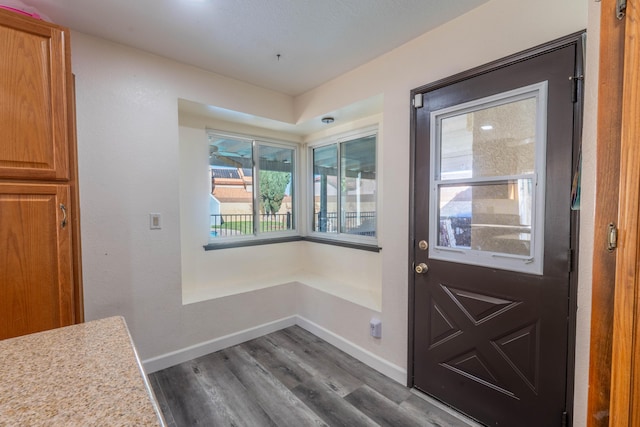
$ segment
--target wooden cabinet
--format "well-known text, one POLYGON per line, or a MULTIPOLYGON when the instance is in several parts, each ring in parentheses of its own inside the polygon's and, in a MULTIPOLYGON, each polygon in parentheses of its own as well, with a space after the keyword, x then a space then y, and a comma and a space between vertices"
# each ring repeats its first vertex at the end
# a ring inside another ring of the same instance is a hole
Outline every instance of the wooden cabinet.
POLYGON ((68 29, 0 9, 0 339, 69 325, 83 321, 80 251, 79 218, 73 77, 71 73, 69 34, 68 29))
POLYGON ((68 34, 62 29, 36 21, 16 20, 4 13, 0 18, 0 94, 0 128, 2 132, 2 144, 0 148, 0 177, 35 179, 69 179, 68 149, 69 133, 67 115, 67 75, 70 71, 66 59, 68 34))
POLYGON ((0 311, 3 320, 0 324, 0 337, 15 336, 72 324, 74 319, 72 300, 72 264, 69 213, 65 211, 69 203, 69 186, 48 184, 0 184, 0 241, 5 243, 4 255, 0 257, 0 281, 3 287, 0 302, 0 311))

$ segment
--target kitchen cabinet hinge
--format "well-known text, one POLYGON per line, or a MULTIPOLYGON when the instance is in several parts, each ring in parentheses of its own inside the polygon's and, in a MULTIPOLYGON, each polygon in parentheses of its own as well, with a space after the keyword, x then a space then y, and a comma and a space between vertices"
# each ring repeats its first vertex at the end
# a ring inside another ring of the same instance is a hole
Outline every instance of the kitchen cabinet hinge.
POLYGON ((569 423, 568 422, 569 420, 568 413, 565 411, 562 412, 561 426, 564 427, 568 427, 569 423))
POLYGON ((573 249, 569 249, 568 252, 568 271, 569 273, 573 271, 573 263, 574 253, 573 249))

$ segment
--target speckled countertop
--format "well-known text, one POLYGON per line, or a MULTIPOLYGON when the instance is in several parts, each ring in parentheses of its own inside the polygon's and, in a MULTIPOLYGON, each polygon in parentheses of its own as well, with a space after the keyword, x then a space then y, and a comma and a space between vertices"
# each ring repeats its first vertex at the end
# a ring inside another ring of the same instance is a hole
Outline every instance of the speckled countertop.
POLYGON ((164 422, 142 369, 123 317, 112 317, 104 319, 0 341, 0 426, 163 426, 164 422))

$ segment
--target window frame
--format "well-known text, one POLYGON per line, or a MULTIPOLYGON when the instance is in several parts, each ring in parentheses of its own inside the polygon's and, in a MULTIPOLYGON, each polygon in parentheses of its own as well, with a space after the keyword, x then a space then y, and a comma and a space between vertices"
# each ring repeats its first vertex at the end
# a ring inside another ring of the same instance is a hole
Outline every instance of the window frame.
POLYGON ((208 243, 204 246, 204 250, 210 250, 259 245, 301 240, 302 239, 299 220, 300 214, 300 163, 301 152, 299 143, 244 134, 223 131, 206 128, 207 146, 211 145, 211 136, 247 141, 252 144, 252 199, 253 233, 239 236, 215 237, 208 236, 208 243), (260 186, 259 177, 260 173, 259 160, 259 146, 289 149, 293 151, 292 158, 292 178, 291 182, 292 190, 292 215, 291 230, 261 232, 259 219, 260 209, 259 190, 260 186))
POLYGON ((531 274, 542 275, 544 267, 544 231, 546 182, 547 111, 548 83, 544 81, 509 91, 431 112, 430 121, 430 171, 429 220, 429 258, 440 260, 531 274), (516 174, 504 176, 442 180, 440 175, 441 161, 441 121, 446 118, 506 104, 529 98, 536 98, 536 140, 534 170, 532 174, 516 174), (530 256, 516 255, 463 248, 454 248, 438 245, 438 237, 440 228, 439 213, 439 188, 449 185, 462 185, 469 184, 470 186, 497 183, 519 178, 531 179, 533 187, 531 247, 530 256))
POLYGON ((307 183, 306 213, 307 233, 305 240, 377 252, 381 250, 378 244, 380 225, 379 169, 379 153, 380 149, 379 126, 373 125, 351 131, 339 133, 307 144, 307 169, 305 179, 307 183), (335 145, 337 149, 336 157, 337 163, 338 179, 342 180, 341 153, 341 144, 370 136, 375 136, 375 200, 374 204, 376 209, 375 236, 365 236, 340 232, 341 226, 342 196, 341 185, 337 189, 336 199, 337 209, 337 232, 333 233, 313 231, 315 210, 314 179, 314 157, 313 153, 315 149, 335 145))

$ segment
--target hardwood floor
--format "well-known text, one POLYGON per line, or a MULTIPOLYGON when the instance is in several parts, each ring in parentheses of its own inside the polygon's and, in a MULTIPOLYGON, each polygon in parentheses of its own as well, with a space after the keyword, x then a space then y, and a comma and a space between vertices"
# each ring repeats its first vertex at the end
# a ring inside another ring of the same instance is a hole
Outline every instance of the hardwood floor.
POLYGON ((289 426, 383 426, 468 427, 476 425, 427 400, 301 328, 294 326, 215 353, 186 362, 149 375, 150 381, 169 427, 196 426, 232 426, 236 427, 289 426))

